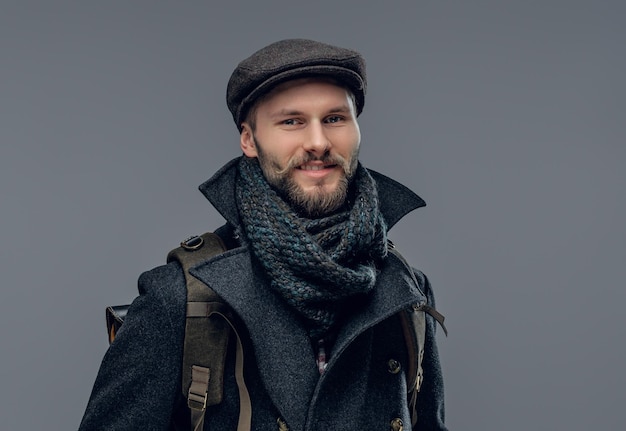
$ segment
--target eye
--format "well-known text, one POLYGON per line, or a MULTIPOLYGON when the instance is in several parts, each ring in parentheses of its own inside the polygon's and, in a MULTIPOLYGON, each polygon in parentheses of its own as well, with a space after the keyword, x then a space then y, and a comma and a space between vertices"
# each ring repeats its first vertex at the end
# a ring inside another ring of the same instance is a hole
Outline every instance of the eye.
POLYGON ((332 115, 334 116, 327 117, 325 121, 328 123, 337 123, 343 120, 343 117, 338 115, 332 115))
POLYGON ((288 118, 290 119, 283 120, 282 123, 284 125, 290 126, 299 124, 298 120, 294 118, 288 118))

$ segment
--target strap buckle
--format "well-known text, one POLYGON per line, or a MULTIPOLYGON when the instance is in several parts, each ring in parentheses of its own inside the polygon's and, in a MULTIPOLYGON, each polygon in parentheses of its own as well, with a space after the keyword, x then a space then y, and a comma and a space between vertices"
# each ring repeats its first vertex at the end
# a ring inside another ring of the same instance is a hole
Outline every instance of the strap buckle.
POLYGON ((193 365, 192 368, 192 381, 188 393, 188 408, 196 410, 205 410, 206 408, 208 386, 210 378, 210 370, 209 368, 193 365))
POLYGON ((204 240, 201 236, 195 235, 189 237, 180 243, 180 246, 184 249, 188 251, 191 251, 196 250, 200 248, 204 245, 204 240))

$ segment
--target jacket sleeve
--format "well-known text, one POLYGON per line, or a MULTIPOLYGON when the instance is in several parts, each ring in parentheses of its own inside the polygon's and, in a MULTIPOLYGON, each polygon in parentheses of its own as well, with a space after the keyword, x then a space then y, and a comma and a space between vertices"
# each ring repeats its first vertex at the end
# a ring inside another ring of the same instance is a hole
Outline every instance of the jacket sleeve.
MULTIPOLYGON (((435 319, 427 313, 426 320, 425 352, 422 365, 424 377, 418 396, 417 405, 417 412, 418 420, 414 429, 422 431, 428 430, 437 431, 443 431, 447 430, 445 423, 444 391, 443 378, 435 336, 437 323, 435 319)), ((424 274, 419 271, 415 271, 420 286, 427 297, 428 303, 431 307, 435 308, 435 302, 434 295, 429 280, 424 274)))
POLYGON ((169 430, 171 417, 179 394, 184 333, 186 291, 183 273, 176 263, 154 269, 141 275, 139 279, 139 296, 133 301, 123 324, 103 358, 79 431, 103 430, 169 430))

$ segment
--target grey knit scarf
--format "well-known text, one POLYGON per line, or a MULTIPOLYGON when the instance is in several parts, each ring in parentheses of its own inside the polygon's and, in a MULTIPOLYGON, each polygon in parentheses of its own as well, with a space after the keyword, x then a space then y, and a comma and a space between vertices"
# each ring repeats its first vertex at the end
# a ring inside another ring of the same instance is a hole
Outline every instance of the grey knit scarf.
POLYGON ((365 294, 373 289, 376 279, 376 263, 387 255, 386 225, 379 211, 376 185, 369 173, 359 164, 353 182, 352 202, 347 210, 322 218, 310 219, 299 216, 277 193, 266 181, 256 158, 241 157, 236 193, 238 207, 245 231, 245 235, 255 255, 269 276, 271 288, 276 292, 303 317, 311 338, 316 340, 322 337, 337 323, 340 316, 339 311, 348 299, 365 294))

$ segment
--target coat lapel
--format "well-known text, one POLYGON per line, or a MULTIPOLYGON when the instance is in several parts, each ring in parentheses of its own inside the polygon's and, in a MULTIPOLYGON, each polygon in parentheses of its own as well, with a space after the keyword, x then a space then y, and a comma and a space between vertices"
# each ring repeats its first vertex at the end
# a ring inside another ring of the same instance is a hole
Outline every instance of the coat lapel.
POLYGON ((250 336, 262 381, 272 401, 286 420, 295 429, 303 429, 309 408, 315 401, 316 386, 322 383, 325 376, 329 375, 333 365, 355 338, 360 334, 406 307, 426 299, 404 266, 395 255, 390 254, 380 272, 370 301, 353 315, 346 325, 340 329, 325 375, 321 380, 315 364, 314 353, 307 334, 292 310, 276 295, 271 291, 260 270, 255 272, 248 248, 241 247, 229 251, 192 269, 191 273, 216 291, 234 310, 245 324, 250 336))
POLYGON ((350 343, 361 333, 413 304, 426 301, 426 297, 421 291, 404 265, 396 256, 390 253, 381 271, 377 277, 376 287, 366 305, 355 312, 344 326, 339 331, 335 345, 327 370, 329 371, 350 343))
POLYGON ((192 274, 208 285, 228 303, 243 321, 249 333, 259 371, 264 385, 272 401, 288 423, 292 424, 294 429, 302 429, 315 386, 319 378, 310 341, 305 331, 294 314, 282 300, 271 291, 260 270, 255 272, 248 249, 243 247, 227 252, 191 270, 192 274))

